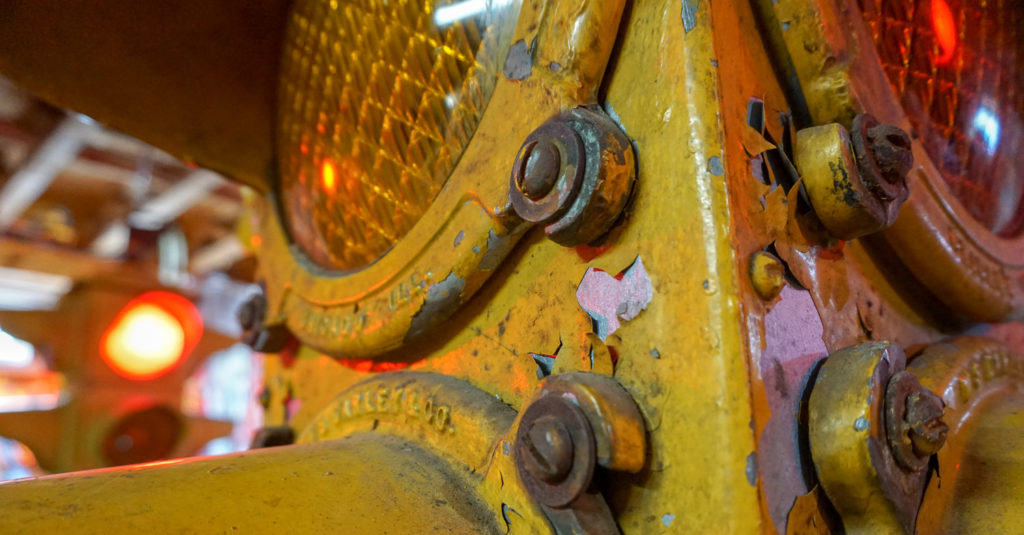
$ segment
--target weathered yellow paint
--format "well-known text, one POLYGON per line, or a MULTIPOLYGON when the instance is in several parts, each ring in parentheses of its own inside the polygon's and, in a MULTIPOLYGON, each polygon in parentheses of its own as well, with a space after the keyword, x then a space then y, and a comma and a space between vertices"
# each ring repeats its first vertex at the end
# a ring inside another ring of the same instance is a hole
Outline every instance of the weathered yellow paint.
MULTIPOLYGON (((59 508, 98 481, 112 508, 123 495, 130 505, 161 504, 143 518, 178 523, 173 512, 217 505, 231 520, 286 519, 290 531, 321 528, 309 523, 342 504, 357 518, 392 523, 396 532, 421 532, 423 526, 445 525, 444 509, 420 515, 436 496, 464 496, 490 527, 508 521, 510 533, 538 533, 549 527, 519 480, 512 454, 518 412, 535 396, 541 383, 532 354, 556 355, 555 372, 587 371, 611 375, 631 393, 643 413, 650 455, 639 474, 610 476, 603 491, 624 533, 774 533, 777 527, 758 465, 758 443, 771 415, 760 358, 766 347, 764 319, 779 297, 758 298, 751 275, 751 254, 774 245, 794 277, 806 287, 825 326, 824 341, 831 349, 877 337, 920 346, 944 337, 946 326, 900 288, 888 268, 875 263, 877 245, 824 238, 814 214, 799 212, 798 190, 757 181, 750 158, 776 147, 744 122, 748 99, 763 99, 767 115, 788 110, 746 1, 683 2, 685 18, 677 0, 630 2, 619 25, 621 2, 526 1, 516 37, 537 45, 530 76, 520 81, 502 80, 465 155, 429 213, 386 256, 362 271, 341 274, 318 272, 293 255, 271 197, 256 198, 252 239, 268 282, 272 323, 284 322, 307 343, 293 353, 267 357, 268 425, 292 425, 304 446, 224 459, 247 469, 220 481, 217 459, 128 472, 111 472, 89 480, 59 478, 0 487, 0 494, 37 496, 35 505, 59 508), (548 117, 569 107, 599 103, 635 143, 638 174, 634 196, 620 225, 593 247, 563 248, 523 225, 507 209, 508 173, 521 141, 548 117), (437 373, 475 387, 501 407, 493 419, 479 412, 450 413, 461 434, 442 435, 375 417, 372 411, 345 418, 345 400, 373 383, 372 406, 398 388, 383 374, 401 369, 437 373), (602 340, 575 294, 588 268, 617 274, 641 259, 653 287, 653 298, 639 314, 602 340), (430 290, 453 274, 468 288, 450 319, 429 323, 415 341, 406 337, 430 290), (414 482, 383 503, 363 500, 390 492, 398 471, 419 467, 450 486, 414 482), (266 501, 232 499, 252 494, 308 500, 283 513, 266 501), (496 239, 504 260, 486 269, 479 267, 496 239), (164 494, 138 493, 126 480, 173 490, 164 494), (326 472, 355 478, 337 488, 326 472), (370 432, 382 446, 369 447, 370 432), (323 319, 330 309, 341 319, 323 319)), ((798 73, 818 78, 808 99, 815 121, 852 118, 852 102, 829 92, 846 77, 845 65, 829 62, 834 50, 813 47, 805 59, 794 58, 798 73)), ((821 27, 810 2, 779 1, 775 10, 800 45, 821 43, 810 30, 821 27)), ((862 481, 871 461, 862 448, 839 460, 839 480, 862 481)), ((841 428, 839 410, 866 415, 864 389, 826 400, 841 428)), ((889 507, 875 495, 867 526, 895 530, 889 507)), ((800 518, 820 518, 828 508, 821 495, 801 501, 800 518)), ((79 527, 107 526, 114 512, 98 509, 79 517, 79 527)), ((765 134, 783 141, 782 121, 767 120, 765 134)))
POLYGON ((334 356, 346 358, 374 358, 405 345, 447 318, 451 311, 474 294, 527 228, 509 207, 507 177, 521 142, 548 118, 573 107, 592 103, 607 62, 624 4, 619 0, 604 2, 528 2, 523 5, 512 42, 533 43, 531 75, 522 81, 500 77, 471 143, 429 209, 401 241, 370 266, 348 273, 330 272, 315 266, 291 245, 274 195, 257 201, 261 247, 261 268, 267 281, 270 322, 285 323, 303 343, 334 356))
POLYGON ((903 366, 902 351, 885 343, 868 343, 844 349, 830 355, 813 387, 809 403, 809 426, 810 445, 817 474, 826 493, 841 515, 845 532, 853 534, 884 534, 899 535, 904 532, 896 509, 883 490, 885 484, 875 465, 876 455, 874 448, 885 448, 884 395, 887 382, 893 373, 903 366))
POLYGON ((0 528, 3 533, 107 533, 111 532, 154 533, 265 533, 269 532, 314 533, 341 531, 352 533, 421 533, 435 531, 458 533, 503 533, 493 515, 466 491, 457 474, 412 443, 394 437, 362 435, 336 441, 268 449, 216 457, 158 462, 121 469, 111 469, 46 477, 28 481, 0 484, 0 501, 3 505, 0 528), (394 514, 394 504, 401 503, 405 514, 394 514))
POLYGON ((817 124, 836 122, 848 127, 856 113, 855 97, 850 90, 850 54, 834 40, 829 40, 826 36, 849 32, 849 28, 843 28, 836 19, 835 6, 832 2, 819 2, 815 0, 755 0, 764 3, 771 3, 782 32, 785 50, 777 50, 776 54, 787 54, 791 59, 812 119, 817 124))

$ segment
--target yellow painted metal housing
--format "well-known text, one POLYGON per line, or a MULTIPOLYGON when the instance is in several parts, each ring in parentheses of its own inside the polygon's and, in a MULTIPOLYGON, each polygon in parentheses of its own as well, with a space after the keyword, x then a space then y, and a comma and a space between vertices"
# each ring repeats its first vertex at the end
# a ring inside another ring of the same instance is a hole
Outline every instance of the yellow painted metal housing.
MULTIPOLYGON (((294 251, 273 197, 253 195, 251 216, 270 305, 267 323, 286 325, 302 343, 293 351, 267 356, 265 424, 292 426, 303 444, 294 447, 121 471, 83 474, 0 485, 1 522, 40 532, 67 525, 93 532, 115 525, 159 531, 201 529, 209 522, 242 530, 423 532, 423 526, 516 533, 550 532, 552 527, 519 478, 513 453, 519 416, 546 384, 541 362, 551 363, 551 373, 587 372, 611 377, 635 399, 643 420, 647 455, 620 465, 638 473, 600 472, 598 488, 622 533, 787 533, 787 526, 841 527, 825 490, 808 465, 806 403, 820 359, 847 346, 880 339, 901 345, 911 355, 971 327, 1021 353, 1024 328, 1018 322, 976 327, 961 317, 991 306, 1001 307, 987 319, 1006 319, 1019 296, 992 290, 989 276, 962 270, 950 280, 973 280, 981 306, 949 310, 975 293, 958 288, 956 301, 930 294, 890 248, 896 243, 873 236, 845 242, 830 236, 783 171, 764 162, 789 148, 796 124, 751 3, 744 0, 611 2, 525 0, 513 41, 523 43, 526 76, 501 79, 465 153, 430 208, 402 240, 367 268, 350 274, 319 269, 294 251), (550 117, 580 105, 594 106, 613 119, 634 144, 638 178, 625 212, 610 233, 588 246, 565 248, 522 222, 508 206, 509 171, 523 139, 550 117), (751 258, 770 250, 786 269, 765 281, 764 264, 751 258), (763 125, 756 128, 750 110, 763 110, 763 125), (599 291, 588 295, 584 282, 598 281, 599 291), (637 286, 650 298, 634 301, 637 286)), ((1010 489, 1005 479, 990 486, 980 463, 999 459, 1016 475, 1018 457, 988 443, 1001 427, 1019 425, 1018 405, 1005 405, 979 420, 975 434, 960 437, 979 457, 965 456, 964 483, 954 490, 966 516, 945 526, 980 526, 1013 500, 982 501, 984 489, 1010 489)), ((854 107, 841 91, 826 97, 845 77, 826 68, 812 88, 804 75, 819 53, 795 60, 815 124, 842 120, 854 107)), ((782 1, 775 9, 805 38, 823 24, 805 2, 782 1)), ((870 455, 859 449, 839 454, 840 480, 870 479, 870 455)), ((864 410, 868 376, 844 372, 835 384, 855 380, 863 389, 830 400, 845 415, 864 410)), ((1019 253, 1004 244, 995 268, 980 273, 1020 274, 1019 253)), ((950 224, 921 224, 922 240, 943 241, 950 224)), ((892 518, 871 518, 862 525, 895 530, 892 518)), ((965 246, 941 249, 950 263, 965 246)), ((868 516, 889 508, 873 501, 868 516)), ((921 379, 932 390, 946 383, 921 379)))

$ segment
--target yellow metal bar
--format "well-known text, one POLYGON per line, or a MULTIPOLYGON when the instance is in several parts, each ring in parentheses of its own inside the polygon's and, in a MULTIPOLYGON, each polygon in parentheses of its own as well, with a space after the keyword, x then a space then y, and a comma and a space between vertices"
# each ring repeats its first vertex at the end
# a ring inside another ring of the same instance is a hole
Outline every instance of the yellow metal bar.
POLYGON ((442 532, 463 533, 497 532, 496 513, 487 510, 469 494, 467 482, 415 445, 400 438, 370 433, 335 441, 267 449, 222 456, 170 461, 0 483, 0 533, 193 533, 268 533, 419 533, 425 527, 442 532))

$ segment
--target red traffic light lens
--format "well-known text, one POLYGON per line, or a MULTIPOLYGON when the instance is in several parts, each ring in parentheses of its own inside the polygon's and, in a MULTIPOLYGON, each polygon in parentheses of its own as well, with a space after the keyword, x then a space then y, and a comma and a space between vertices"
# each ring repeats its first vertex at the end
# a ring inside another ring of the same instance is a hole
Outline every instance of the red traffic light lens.
POLYGON ((163 375, 175 368, 192 350, 202 335, 203 324, 197 309, 188 299, 170 292, 156 291, 146 293, 130 301, 114 320, 105 332, 100 343, 100 355, 110 368, 123 377, 133 380, 149 380, 163 375))
POLYGON ((128 414, 116 423, 107 433, 103 440, 101 447, 102 454, 111 465, 125 465, 164 459, 172 455, 174 448, 182 436, 183 424, 181 417, 176 411, 164 406, 154 406, 128 414))

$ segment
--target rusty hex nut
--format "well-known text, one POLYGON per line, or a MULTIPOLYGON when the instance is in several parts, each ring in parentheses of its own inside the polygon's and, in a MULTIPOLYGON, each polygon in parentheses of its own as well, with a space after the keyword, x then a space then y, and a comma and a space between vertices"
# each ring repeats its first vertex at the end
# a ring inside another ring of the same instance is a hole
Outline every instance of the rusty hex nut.
POLYGON ((854 120, 854 135, 840 125, 835 123, 800 130, 797 134, 795 162, 814 211, 830 234, 839 239, 848 240, 876 232, 893 224, 908 193, 905 177, 912 166, 909 136, 896 127, 889 125, 880 125, 870 115, 858 115, 854 120))
POLYGON ((913 166, 913 156, 911 150, 911 140, 908 134, 894 125, 881 124, 870 114, 859 114, 854 119, 850 130, 852 146, 857 160, 857 168, 862 182, 875 197, 890 204, 903 204, 909 193, 906 181, 906 176, 913 166))
POLYGON ((547 236, 558 244, 574 246, 592 242, 607 232, 624 209, 635 178, 635 158, 631 144, 619 127, 602 112, 588 108, 577 108, 569 112, 558 115, 550 119, 529 135, 521 147, 513 165, 509 188, 510 204, 523 220, 544 225, 547 236))
POLYGON ((938 396, 923 387, 915 376, 910 371, 901 371, 893 376, 886 387, 885 400, 885 412, 886 438, 894 459, 901 468, 913 472, 921 471, 927 467, 930 456, 938 452, 944 444, 948 433, 948 426, 943 422, 944 403, 938 396))

